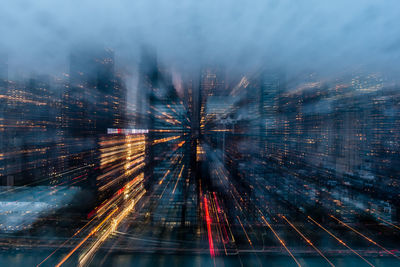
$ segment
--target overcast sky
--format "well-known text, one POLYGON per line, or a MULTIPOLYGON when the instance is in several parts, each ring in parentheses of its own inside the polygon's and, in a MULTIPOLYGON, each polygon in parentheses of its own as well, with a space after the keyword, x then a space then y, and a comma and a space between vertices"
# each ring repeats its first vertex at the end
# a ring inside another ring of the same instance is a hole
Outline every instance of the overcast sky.
POLYGON ((10 70, 34 70, 38 72, 46 72, 65 69, 68 52, 79 44, 88 42, 112 48, 116 51, 117 62, 128 66, 138 61, 138 48, 143 44, 150 44, 156 48, 161 60, 178 68, 197 67, 208 62, 223 64, 236 68, 250 68, 260 65, 282 66, 288 69, 320 69, 336 71, 359 65, 363 65, 374 70, 398 72, 400 63, 400 2, 396 0, 259 0, 121 0, 2 0, 0 4, 0 49, 9 53, 10 70))

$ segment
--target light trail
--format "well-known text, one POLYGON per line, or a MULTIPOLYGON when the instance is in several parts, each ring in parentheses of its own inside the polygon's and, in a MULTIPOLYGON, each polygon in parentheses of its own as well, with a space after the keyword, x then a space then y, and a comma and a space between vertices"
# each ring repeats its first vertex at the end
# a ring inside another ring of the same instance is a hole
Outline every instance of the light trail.
MULTIPOLYGON (((170 174, 171 170, 169 169, 168 169, 165 174, 164 174, 162 178, 159 182, 159 185, 161 185, 164 181, 166 177, 170 174)), ((172 151, 168 157, 168 159, 171 159, 174 155, 174 153, 181 147, 179 146, 177 147, 172 151)))
POLYGON ((397 228, 395 229, 400 230, 400 227, 389 222, 385 220, 380 217, 377 217, 378 219, 391 226, 397 228))
POLYGON ((243 230, 250 245, 252 246, 252 243, 243 225, 239 217, 240 216, 236 216, 243 230))
POLYGON ((99 225, 90 232, 87 236, 64 257, 56 266, 57 267, 59 267, 68 260, 68 258, 88 240, 91 236, 95 234, 102 225, 119 209, 117 208, 115 208, 99 225))
POLYGON ((211 219, 209 213, 207 199, 205 195, 204 197, 204 201, 205 213, 207 228, 209 244, 209 249, 211 257, 215 257, 214 245, 212 235, 211 223, 211 219))
MULTIPOLYGON (((224 250, 226 255, 228 254, 227 251, 225 244, 228 243, 229 240, 229 238, 227 239, 228 241, 226 241, 226 240, 223 235, 224 235, 222 230, 221 223, 219 217, 221 211, 218 204, 215 192, 213 192, 214 199, 213 203, 213 207, 215 214, 215 215, 217 222, 217 229, 220 236, 220 238, 221 242, 224 247, 224 250)), ((225 232, 226 234, 226 230, 224 228, 225 232)))
POLYGON ((220 208, 217 197, 215 192, 213 192, 214 200, 217 210, 216 215, 217 213, 216 219, 217 217, 218 224, 220 229, 222 242, 226 252, 226 249, 225 244, 229 242, 229 238, 223 219, 221 221, 219 217, 221 213, 223 216, 224 214, 224 213, 222 209, 220 208), (222 228, 221 226, 222 224, 222 228))
POLYGON ((350 247, 343 241, 337 237, 328 230, 321 225, 309 216, 306 217, 309 219, 326 232, 335 239, 341 244, 347 248, 362 259, 363 260, 369 265, 374 267, 374 265, 367 260, 362 256, 350 247))
POLYGON ((183 170, 185 166, 184 164, 183 164, 179 174, 178 177, 178 178, 175 184, 174 188, 172 192, 172 194, 174 194, 178 183, 182 175, 183 170))
POLYGON ((233 132, 233 130, 229 129, 217 129, 213 130, 209 130, 212 132, 233 132))
POLYGON ((320 256, 322 256, 332 267, 336 266, 318 249, 308 238, 307 238, 287 219, 284 215, 281 215, 281 216, 296 232, 311 246, 318 252, 320 256))
POLYGON ((379 244, 374 241, 370 238, 361 233, 352 227, 335 217, 336 216, 330 215, 330 217, 334 219, 344 226, 348 228, 354 232, 358 234, 371 243, 377 246, 383 250, 387 253, 391 255, 400 260, 400 258, 396 255, 385 248, 379 244))
POLYGON ((140 193, 130 200, 130 202, 122 209, 120 213, 115 216, 111 221, 107 228, 102 231, 100 236, 92 245, 88 251, 84 254, 80 256, 79 261, 79 266, 84 266, 92 257, 97 250, 101 245, 117 228, 123 219, 132 211, 136 204, 146 192, 147 191, 143 189, 140 193))
POLYGON ((185 140, 177 144, 178 149, 179 148, 183 146, 183 145, 186 141, 185 140))
POLYGON ((284 242, 275 231, 265 218, 261 211, 259 210, 257 211, 259 211, 261 215, 261 219, 265 222, 268 227, 273 233, 277 239, 278 239, 281 244, 285 249, 289 255, 290 255, 297 265, 297 266, 301 267, 301 265, 288 248, 284 242))
POLYGON ((164 138, 155 140, 151 143, 154 144, 152 145, 162 143, 174 140, 181 138, 182 135, 178 135, 180 136, 176 136, 168 137, 164 138))
POLYGON ((236 242, 230 226, 229 222, 225 213, 224 212, 224 217, 227 224, 228 228, 229 229, 232 240, 233 244, 234 243, 236 242))
MULTIPOLYGON (((172 179, 169 179, 162 192, 159 197, 159 199, 163 199, 162 198, 172 179)), ((178 163, 175 162, 173 166, 174 166, 173 169, 174 167, 175 169, 175 165, 179 165, 182 160, 183 157, 181 156, 176 155, 177 158, 181 157, 180 158, 180 159, 178 163)), ((176 174, 176 170, 174 169, 174 173, 176 174)))
POLYGON ((66 244, 75 236, 78 234, 92 222, 97 217, 94 217, 81 228, 72 236, 68 239, 55 250, 41 262, 36 266, 38 267, 44 263, 45 262, 61 248, 66 244))
POLYGON ((144 178, 144 174, 140 172, 135 178, 128 182, 122 187, 109 199, 105 201, 98 207, 90 213, 89 212, 89 216, 92 213, 97 215, 95 216, 100 216, 106 212, 110 208, 112 203, 116 201, 119 196, 123 193, 127 191, 130 187, 135 186, 142 182, 144 178))
POLYGON ((159 185, 161 185, 166 177, 170 172, 170 170, 167 170, 162 179, 160 180, 159 185))

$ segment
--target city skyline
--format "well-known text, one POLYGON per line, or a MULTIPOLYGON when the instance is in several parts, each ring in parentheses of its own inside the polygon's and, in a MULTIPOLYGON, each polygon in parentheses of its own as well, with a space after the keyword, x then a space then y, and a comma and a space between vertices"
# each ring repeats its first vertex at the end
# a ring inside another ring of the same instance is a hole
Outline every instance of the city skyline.
POLYGON ((164 1, 64 2, 18 0, 8 4, 0 4, 0 43, 0 266, 12 266, 363 266, 398 266, 400 262, 400 97, 398 29, 395 23, 399 10, 395 1, 364 1, 325 3, 309 0, 297 4, 289 0, 242 2, 181 1, 174 4, 164 1))

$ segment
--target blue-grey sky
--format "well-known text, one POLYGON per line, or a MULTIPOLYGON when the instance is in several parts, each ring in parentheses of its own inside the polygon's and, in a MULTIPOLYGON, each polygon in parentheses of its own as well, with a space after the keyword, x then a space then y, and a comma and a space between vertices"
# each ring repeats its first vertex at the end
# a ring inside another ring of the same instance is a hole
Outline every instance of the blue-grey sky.
POLYGON ((0 48, 9 54, 10 70, 19 69, 40 71, 62 70, 70 50, 81 43, 89 42, 113 48, 120 63, 128 65, 138 59, 138 48, 143 44, 150 44, 156 48, 160 59, 167 63, 181 67, 196 66, 209 62, 225 64, 235 68, 249 68, 259 65, 279 65, 289 69, 319 69, 338 71, 354 66, 362 65, 375 70, 387 70, 395 73, 400 67, 400 2, 396 0, 241 0, 106 0, 4 0, 0 4, 0 48))

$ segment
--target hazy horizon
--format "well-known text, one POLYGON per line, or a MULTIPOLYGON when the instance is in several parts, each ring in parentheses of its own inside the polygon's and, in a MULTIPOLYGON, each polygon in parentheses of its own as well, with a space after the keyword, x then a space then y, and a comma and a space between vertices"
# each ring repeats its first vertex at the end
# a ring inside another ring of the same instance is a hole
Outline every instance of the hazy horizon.
POLYGON ((53 73, 67 70, 68 54, 81 45, 95 46, 112 48, 115 52, 117 65, 127 72, 133 71, 139 60, 140 46, 149 45, 155 48, 160 62, 179 70, 195 70, 205 64, 221 64, 230 69, 241 72, 249 71, 262 67, 282 68, 289 73, 308 70, 331 74, 358 68, 395 75, 400 65, 400 29, 396 26, 400 11, 400 4, 396 1, 346 1, 324 2, 310 0, 299 2, 285 0, 281 1, 217 1, 152 1, 57 1, 43 0, 34 2, 17 0, 0 4, 0 50, 8 55, 10 76, 17 72, 53 73))

